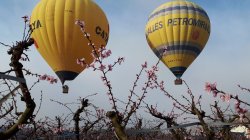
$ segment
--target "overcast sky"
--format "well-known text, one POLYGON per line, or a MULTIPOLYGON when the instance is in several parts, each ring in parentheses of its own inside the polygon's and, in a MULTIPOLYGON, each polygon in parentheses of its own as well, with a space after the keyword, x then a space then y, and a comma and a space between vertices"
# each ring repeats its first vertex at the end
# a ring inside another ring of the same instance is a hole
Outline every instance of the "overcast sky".
MULTIPOLYGON (((238 84, 250 88, 250 70, 250 61, 250 12, 249 8, 250 0, 191 0, 205 9, 210 18, 211 26, 211 35, 205 48, 199 56, 191 65, 182 77, 188 83, 195 95, 204 94, 203 105, 207 107, 209 102, 213 101, 213 98, 205 93, 204 88, 205 82, 217 82, 218 87, 230 93, 237 94, 242 92, 237 87, 238 84)), ((110 36, 107 48, 112 49, 112 56, 107 63, 110 63, 120 56, 125 57, 125 63, 115 68, 112 74, 108 75, 113 85, 113 89, 115 96, 125 101, 136 75, 139 71, 142 63, 147 61, 150 66, 156 63, 158 59, 151 50, 148 45, 145 37, 144 30, 149 14, 160 5, 169 0, 95 0, 98 4, 105 12, 109 21, 110 27, 110 36)), ((100 73, 89 70, 85 70, 73 81, 69 83, 70 91, 68 95, 61 94, 61 83, 51 85, 46 82, 41 82, 32 92, 32 97, 39 102, 40 91, 43 90, 44 96, 43 104, 40 115, 52 116, 61 114, 65 111, 58 105, 49 101, 49 99, 59 100, 63 102, 71 102, 78 98, 94 93, 99 93, 95 98, 91 97, 91 102, 96 105, 106 109, 110 109, 106 92, 107 92, 100 79, 100 73)), ((22 36, 23 24, 22 16, 31 14, 33 8, 39 0, 0 0, 0 41, 8 44, 20 40, 22 36)), ((35 73, 57 76, 37 52, 33 46, 28 53, 30 57, 31 62, 24 64, 35 73)), ((182 94, 186 94, 186 89, 184 85, 175 87, 174 83, 175 77, 161 62, 160 66, 159 79, 164 80, 166 84, 166 89, 177 98, 182 94)), ((156 104, 163 110, 170 110, 172 101, 166 97, 159 91, 148 92, 147 101, 152 104, 156 104)), ((6 53, 6 47, 0 46, 0 71, 4 71, 8 69, 9 57, 6 53)), ((242 96, 248 101, 250 100, 249 96, 242 96)), ((30 79, 30 86, 35 79, 30 79)))

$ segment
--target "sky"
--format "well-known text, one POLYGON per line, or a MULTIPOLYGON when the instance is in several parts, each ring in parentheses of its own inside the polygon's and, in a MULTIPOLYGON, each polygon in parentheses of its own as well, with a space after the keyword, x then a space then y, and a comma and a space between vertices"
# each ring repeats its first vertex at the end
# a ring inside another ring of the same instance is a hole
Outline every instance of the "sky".
MULTIPOLYGON (((205 48, 184 74, 182 78, 186 81, 196 96, 203 95, 203 106, 208 109, 208 104, 214 101, 213 95, 208 95, 204 90, 205 82, 216 82, 219 88, 231 94, 238 94, 248 102, 250 97, 244 94, 237 86, 238 84, 250 88, 249 82, 250 78, 249 70, 250 50, 250 25, 249 27, 250 19, 249 0, 189 0, 196 3, 205 9, 210 19, 211 25, 211 34, 205 48)), ((125 61, 122 65, 115 68, 112 73, 108 75, 113 86, 113 91, 115 96, 122 100, 126 100, 133 83, 143 63, 147 61, 149 66, 154 65, 158 60, 148 45, 145 36, 145 27, 148 17, 152 11, 162 4, 170 0, 94 0, 104 11, 108 19, 110 26, 110 36, 107 48, 112 50, 112 55, 106 63, 112 63, 117 57, 125 57, 125 61)), ((52 116, 59 115, 66 112, 61 106, 50 101, 50 99, 58 100, 62 102, 71 102, 77 99, 95 93, 99 94, 89 99, 92 103, 107 110, 110 110, 106 88, 100 79, 101 74, 90 70, 85 70, 73 81, 67 83, 70 88, 69 94, 66 95, 61 93, 61 84, 59 83, 52 85, 46 82, 41 82, 31 91, 32 95, 38 104, 40 96, 40 91, 43 90, 43 104, 40 112, 40 116, 52 116)), ((10 44, 21 39, 24 25, 21 17, 25 15, 31 15, 32 9, 40 0, 2 0, 0 3, 0 41, 5 43, 10 44)), ((181 95, 187 93, 184 85, 178 86, 174 85, 175 77, 162 62, 160 62, 158 75, 160 80, 164 80, 167 90, 178 99, 182 100, 181 95)), ((56 76, 52 70, 46 63, 35 49, 33 45, 28 53, 31 61, 23 64, 36 73, 56 76)), ((146 101, 150 104, 157 104, 160 110, 170 111, 173 102, 165 96, 160 91, 151 91, 147 94, 146 101)), ((6 52, 6 47, 0 46, 0 71, 4 71, 8 69, 9 57, 6 52)), ((28 77, 28 84, 31 85, 36 79, 28 77)), ((141 91, 140 86, 136 91, 141 91)), ((145 74, 141 81, 145 80, 145 74)))

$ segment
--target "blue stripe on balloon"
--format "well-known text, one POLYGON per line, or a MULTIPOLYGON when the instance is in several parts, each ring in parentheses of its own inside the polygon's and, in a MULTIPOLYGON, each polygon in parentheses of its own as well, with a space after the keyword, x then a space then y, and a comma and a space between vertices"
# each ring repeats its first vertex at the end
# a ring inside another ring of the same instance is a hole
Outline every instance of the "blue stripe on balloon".
POLYGON ((170 68, 170 69, 174 75, 178 78, 182 78, 181 77, 186 70, 188 68, 184 67, 174 67, 170 68))
POLYGON ((206 12, 202 9, 188 6, 173 6, 175 7, 170 7, 163 9, 160 10, 152 14, 149 18, 149 20, 150 20, 156 16, 158 16, 158 15, 163 13, 168 12, 175 10, 190 10, 196 12, 198 12, 202 15, 208 18, 208 16, 206 12))
POLYGON ((194 52, 197 56, 200 54, 201 50, 194 46, 188 45, 176 45, 172 46, 169 46, 163 50, 167 53, 169 51, 190 51, 194 52))
POLYGON ((197 46, 187 45, 173 45, 169 46, 161 46, 153 49, 154 53, 160 58, 164 55, 179 54, 195 54, 193 55, 198 56, 201 52, 201 51, 197 46))

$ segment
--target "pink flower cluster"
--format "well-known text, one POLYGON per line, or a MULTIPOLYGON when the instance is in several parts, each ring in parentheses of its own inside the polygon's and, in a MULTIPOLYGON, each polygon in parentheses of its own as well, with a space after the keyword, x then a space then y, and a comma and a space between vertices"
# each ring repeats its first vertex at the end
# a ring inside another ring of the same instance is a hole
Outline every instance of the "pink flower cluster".
POLYGON ((80 26, 82 32, 83 31, 84 33, 85 28, 84 30, 85 26, 85 22, 80 20, 76 20, 75 24, 80 26))
POLYGON ((224 102, 225 101, 229 102, 231 98, 231 95, 230 94, 226 94, 224 95, 223 93, 221 96, 220 94, 220 99, 224 102))
POLYGON ((89 67, 93 68, 94 72, 96 70, 105 71, 107 68, 107 71, 112 71, 113 68, 116 63, 121 64, 124 60, 124 58, 123 57, 119 57, 118 59, 113 65, 111 64, 106 65, 101 62, 101 61, 106 58, 110 56, 112 54, 111 50, 107 50, 103 47, 98 50, 99 54, 100 52, 100 57, 102 60, 101 60, 96 57, 98 57, 95 51, 93 50, 91 54, 94 59, 94 62, 92 64, 88 64, 86 63, 84 58, 80 59, 77 59, 77 64, 81 65, 83 67, 87 66, 85 67, 89 68, 89 67), (98 66, 95 65, 100 65, 98 66))
POLYGON ((148 78, 150 81, 149 80, 148 85, 151 89, 156 88, 157 88, 157 85, 153 84, 155 83, 156 80, 157 82, 157 77, 156 72, 158 71, 158 67, 156 66, 152 66, 152 69, 150 70, 146 70, 148 78))
POLYGON ((98 52, 100 53, 100 57, 103 59, 107 58, 112 54, 111 50, 107 50, 103 47, 101 47, 98 52))
POLYGON ((212 92, 218 89, 215 87, 218 85, 215 83, 211 84, 213 83, 206 82, 205 85, 205 91, 209 92, 213 91, 212 92))
POLYGON ((40 75, 39 80, 45 80, 50 82, 50 84, 52 84, 57 83, 57 79, 52 76, 50 76, 46 74, 45 74, 41 76, 40 75))
POLYGON ((243 101, 239 100, 237 95, 234 96, 226 93, 222 91, 219 91, 216 87, 216 83, 212 84, 210 83, 206 83, 205 88, 206 91, 209 92, 213 92, 214 97, 217 97, 217 94, 221 93, 220 94, 220 98, 223 102, 225 101, 229 102, 231 99, 235 99, 236 101, 234 105, 234 107, 237 114, 238 112, 241 122, 245 116, 245 112, 246 113, 249 111, 246 109, 242 109, 244 108, 240 107, 240 103, 243 101))
POLYGON ((247 109, 242 109, 244 108, 240 107, 240 101, 238 100, 236 100, 235 105, 236 106, 234 106, 236 111, 239 115, 241 121, 243 121, 244 116, 245 118, 245 113, 249 112, 248 111, 247 109))
POLYGON ((153 79, 151 80, 156 81, 157 80, 157 76, 154 70, 148 70, 147 72, 148 78, 153 79))
POLYGON ((142 68, 147 68, 147 62, 143 63, 145 64, 142 64, 142 68))
POLYGON ((99 67, 100 72, 101 71, 104 71, 106 69, 106 65, 101 64, 99 67))
MULTIPOLYGON (((215 83, 211 84, 213 83, 206 82, 205 85, 205 91, 208 91, 206 92, 211 93, 212 91, 213 97, 217 97, 217 96, 220 92, 217 88, 216 86, 218 85, 215 83)), ((224 94, 226 93, 220 95, 220 99, 224 102, 225 101, 229 102, 231 98, 231 95, 229 94, 224 94)))
POLYGON ((159 85, 160 89, 162 90, 166 89, 164 87, 164 81, 161 81, 159 85))
POLYGON ((113 67, 110 63, 108 66, 108 71, 112 71, 113 67))

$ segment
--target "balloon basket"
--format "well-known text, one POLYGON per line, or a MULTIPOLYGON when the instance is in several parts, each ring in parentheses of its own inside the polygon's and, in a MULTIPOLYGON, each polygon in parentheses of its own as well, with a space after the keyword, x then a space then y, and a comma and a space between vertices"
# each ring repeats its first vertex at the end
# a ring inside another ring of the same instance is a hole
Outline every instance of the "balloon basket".
POLYGON ((182 79, 179 78, 175 80, 175 85, 182 85, 182 79))
POLYGON ((69 88, 67 85, 63 85, 62 87, 63 91, 64 94, 68 94, 69 88))

